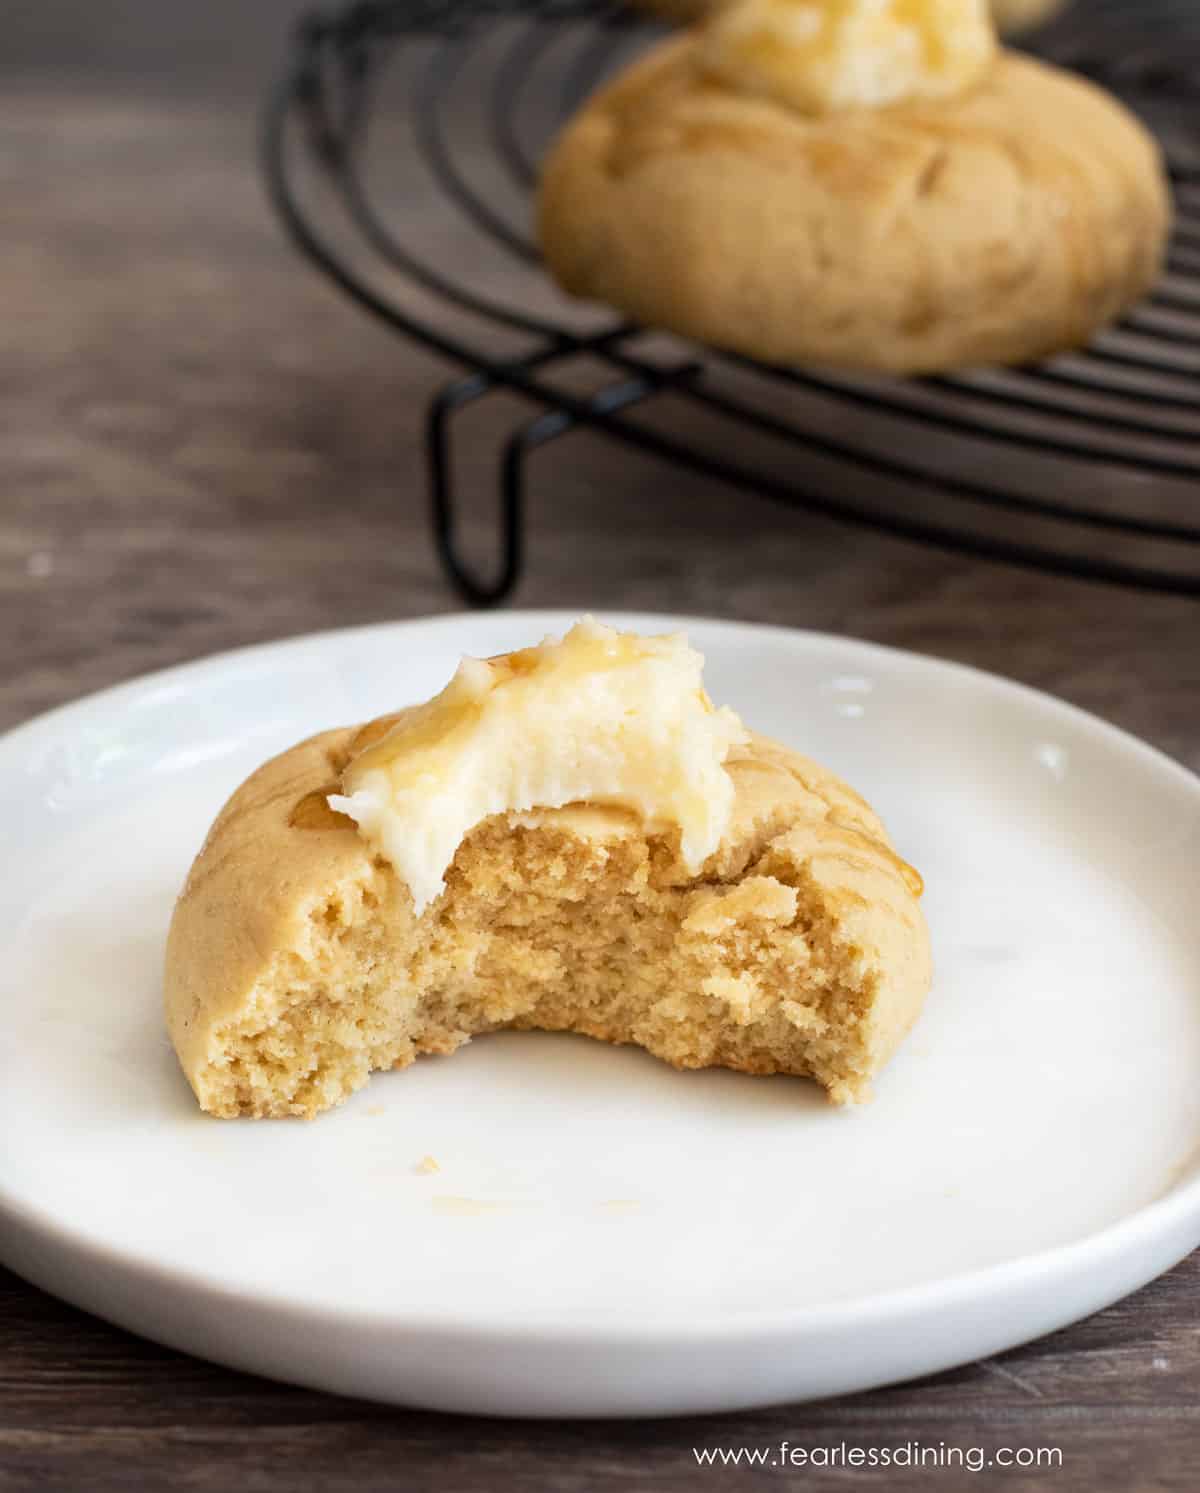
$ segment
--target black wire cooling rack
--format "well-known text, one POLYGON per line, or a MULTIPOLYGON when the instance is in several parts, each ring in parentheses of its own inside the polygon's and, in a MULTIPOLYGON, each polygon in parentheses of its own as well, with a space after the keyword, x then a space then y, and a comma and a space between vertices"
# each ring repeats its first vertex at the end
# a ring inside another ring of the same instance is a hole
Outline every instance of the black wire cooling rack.
POLYGON ((433 394, 425 417, 433 533, 448 576, 471 603, 500 602, 521 576, 529 460, 538 449, 586 426, 677 466, 706 472, 735 488, 952 550, 1145 589, 1200 595, 1200 12, 1196 0, 1080 0, 1027 43, 1047 58, 1087 73, 1122 95, 1161 136, 1171 167, 1178 215, 1167 271, 1155 293, 1087 349, 1038 366, 902 380, 773 367, 677 342, 561 297, 543 275, 529 226, 539 158, 555 131, 591 88, 660 34, 643 14, 611 0, 377 0, 302 21, 286 71, 268 104, 263 137, 271 197, 296 243, 342 290, 381 321, 465 370, 433 394), (486 578, 466 560, 460 540, 452 452, 461 411, 504 390, 529 406, 498 451, 499 514, 495 566, 486 578))

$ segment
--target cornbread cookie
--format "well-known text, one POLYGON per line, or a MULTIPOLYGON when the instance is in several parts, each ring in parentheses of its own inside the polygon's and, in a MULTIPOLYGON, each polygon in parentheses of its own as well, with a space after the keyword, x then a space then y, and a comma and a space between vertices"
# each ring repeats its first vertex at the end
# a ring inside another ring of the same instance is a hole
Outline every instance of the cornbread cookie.
MULTIPOLYGON (((990 0, 990 8, 997 27, 1004 34, 1017 34, 1044 23, 1064 8, 1068 0, 990 0)), ((640 7, 652 11, 674 24, 690 24, 702 19, 730 0, 636 0, 640 7)))
POLYGON ((604 1041, 638 1044, 682 1069, 718 1065, 753 1073, 811 1074, 839 1104, 861 1099, 917 1015, 930 981, 930 954, 917 874, 898 858, 879 819, 863 801, 822 768, 760 737, 747 737, 724 762, 734 788, 727 830, 698 872, 682 864, 679 830, 653 830, 626 809, 581 805, 487 818, 465 835, 446 874, 444 891, 417 917, 409 886, 348 818, 329 808, 356 759, 413 718, 406 711, 361 728, 328 731, 263 765, 233 796, 216 820, 176 905, 166 956, 165 1002, 169 1032, 201 1107, 218 1116, 314 1116, 362 1086, 373 1069, 403 1068, 422 1053, 449 1053, 474 1035, 511 1027, 579 1032, 604 1041))
POLYGON ((711 29, 702 27, 664 42, 588 102, 562 134, 544 167, 537 215, 547 268, 569 293, 611 304, 634 319, 769 362, 811 363, 904 373, 1027 361, 1080 345, 1145 293, 1158 274, 1169 222, 1169 199, 1159 151, 1150 134, 1112 97, 1084 80, 1015 53, 1001 52, 959 94, 814 113, 714 74, 711 29))

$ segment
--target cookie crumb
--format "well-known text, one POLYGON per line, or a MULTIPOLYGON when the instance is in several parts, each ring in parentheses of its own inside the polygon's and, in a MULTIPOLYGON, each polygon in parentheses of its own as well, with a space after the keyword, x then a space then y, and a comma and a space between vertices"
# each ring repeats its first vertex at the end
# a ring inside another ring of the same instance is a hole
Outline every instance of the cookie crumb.
POLYGON ((436 1159, 431 1155, 426 1154, 417 1165, 415 1169, 418 1173, 427 1175, 440 1172, 441 1168, 436 1159))

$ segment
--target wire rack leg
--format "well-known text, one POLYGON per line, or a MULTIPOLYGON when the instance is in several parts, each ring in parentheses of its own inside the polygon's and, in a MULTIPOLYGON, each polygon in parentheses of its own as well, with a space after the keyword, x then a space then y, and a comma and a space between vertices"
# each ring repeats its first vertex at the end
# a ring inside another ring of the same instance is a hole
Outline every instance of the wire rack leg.
MULTIPOLYGON (((517 428, 505 444, 499 472, 500 501, 495 579, 481 579, 461 555, 458 540, 450 432, 452 415, 501 385, 503 380, 482 372, 469 375, 443 388, 431 403, 426 426, 426 444, 435 544, 448 577, 470 603, 480 606, 497 605, 509 595, 520 578, 524 559, 525 472, 528 455, 584 422, 565 409, 549 409, 517 428)), ((678 383, 695 378, 701 370, 699 362, 692 361, 612 383, 596 391, 586 402, 586 411, 609 415, 644 401, 678 383)))
POLYGON ((483 374, 473 374, 442 389, 430 404, 426 426, 426 449, 434 538, 439 557, 450 579, 467 601, 476 606, 496 605, 508 596, 521 576, 524 548, 524 513, 523 494, 519 483, 503 485, 500 508, 496 571, 493 579, 481 579, 460 554, 449 434, 451 415, 489 392, 495 385, 491 378, 483 374))

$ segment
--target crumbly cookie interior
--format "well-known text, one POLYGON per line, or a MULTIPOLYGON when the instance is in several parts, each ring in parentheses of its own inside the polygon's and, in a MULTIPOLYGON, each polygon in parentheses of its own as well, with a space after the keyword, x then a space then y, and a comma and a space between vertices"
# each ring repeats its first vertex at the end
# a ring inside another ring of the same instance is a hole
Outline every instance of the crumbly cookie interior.
MULTIPOLYGON (((841 1104, 863 1097, 874 1065, 868 1020, 879 974, 844 935, 827 889, 776 845, 761 846, 744 865, 712 880, 685 875, 670 837, 647 837, 612 813, 567 809, 515 824, 502 816, 481 823, 463 842, 447 875, 447 891, 420 919, 413 919, 407 891, 384 860, 364 860, 356 874, 331 886, 306 911, 303 938, 274 957, 236 1017, 214 1033, 218 1055, 205 1074, 204 1108, 220 1116, 313 1116, 360 1088, 373 1070, 405 1067, 422 1053, 448 1053, 478 1034, 514 1027, 574 1032, 618 1043, 635 1043, 680 1068, 727 1066, 751 1072, 811 1075, 841 1104)), ((322 828, 322 807, 314 802, 291 822, 322 828)))

